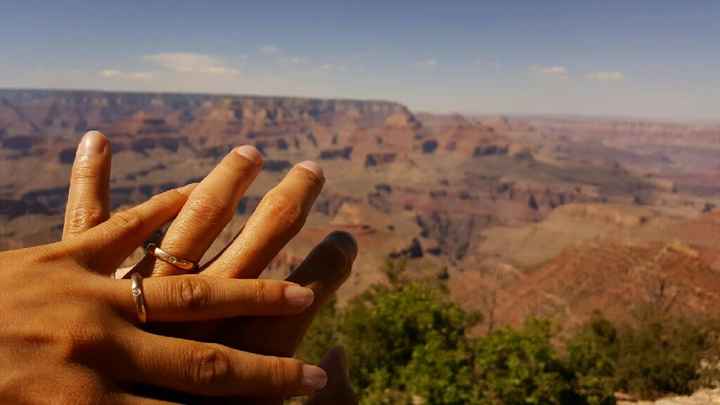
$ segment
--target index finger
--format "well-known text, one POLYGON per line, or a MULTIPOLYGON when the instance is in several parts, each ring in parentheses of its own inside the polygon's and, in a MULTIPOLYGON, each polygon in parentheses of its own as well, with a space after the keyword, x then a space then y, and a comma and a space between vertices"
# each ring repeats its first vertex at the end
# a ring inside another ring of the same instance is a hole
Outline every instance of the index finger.
POLYGON ((110 219, 69 241, 71 250, 82 264, 95 271, 108 274, 112 272, 139 246, 157 229, 177 215, 187 199, 195 184, 191 184, 186 186, 164 192, 137 206, 113 215, 110 219))

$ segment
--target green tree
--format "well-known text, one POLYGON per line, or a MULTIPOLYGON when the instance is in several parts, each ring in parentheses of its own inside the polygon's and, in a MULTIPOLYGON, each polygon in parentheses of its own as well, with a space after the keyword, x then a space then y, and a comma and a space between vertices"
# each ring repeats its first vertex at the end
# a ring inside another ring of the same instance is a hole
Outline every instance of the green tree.
POLYGON ((703 358, 709 358, 715 341, 716 322, 704 317, 695 319, 645 310, 630 323, 614 324, 597 314, 576 333, 567 343, 568 367, 576 373, 580 391, 600 402, 614 391, 623 391, 638 397, 650 399, 667 394, 688 394, 701 385, 702 371, 699 364, 703 358))
POLYGON ((586 402, 574 392, 574 375, 565 365, 557 354, 552 344, 553 331, 549 322, 530 318, 520 329, 501 328, 480 339, 476 343, 475 378, 480 395, 487 403, 508 404, 581 404, 586 402))
POLYGON ((387 264, 390 285, 374 286, 341 308, 334 301, 319 313, 300 350, 301 358, 317 362, 325 351, 339 343, 344 345, 348 354, 351 378, 362 404, 415 404, 419 398, 426 405, 443 404, 546 404, 611 405, 615 403, 614 392, 622 391, 645 399, 668 393, 687 393, 699 386, 715 380, 716 368, 703 372, 699 366, 702 359, 720 358, 713 349, 718 329, 717 324, 704 318, 693 320, 651 311, 643 311, 632 323, 616 324, 597 313, 571 336, 562 348, 550 322, 531 318, 520 328, 501 327, 484 336, 473 338, 468 335, 468 330, 480 320, 479 315, 467 312, 451 301, 447 289, 436 280, 421 282, 404 280, 405 262, 398 261, 387 264))
POLYGON ((575 374, 577 379, 576 386, 579 394, 587 399, 588 404, 606 405, 615 403, 614 394, 617 384, 615 373, 619 352, 619 332, 614 324, 596 312, 589 321, 579 329, 566 344, 567 358, 567 365, 575 374))
POLYGON ((705 327, 705 322, 697 323, 686 319, 674 317, 644 320, 635 326, 625 328, 621 333, 620 346, 615 375, 618 382, 617 388, 645 398, 653 398, 667 393, 690 394, 693 382, 700 378, 699 363, 713 342, 709 339, 710 333, 705 327))
MULTIPOLYGON (((343 316, 340 331, 343 342, 349 350, 349 360, 352 365, 352 376, 357 388, 361 390, 371 386, 421 390, 423 395, 434 395, 439 389, 431 384, 420 380, 423 374, 434 375, 440 368, 429 369, 441 362, 451 370, 471 370, 472 358, 467 347, 465 331, 478 320, 477 316, 464 311, 450 300, 442 290, 418 283, 410 283, 396 287, 374 287, 367 293, 350 303, 343 316), (389 380, 382 384, 376 380, 385 375, 389 380)), ((449 385, 455 384, 454 375, 448 377, 449 385)))

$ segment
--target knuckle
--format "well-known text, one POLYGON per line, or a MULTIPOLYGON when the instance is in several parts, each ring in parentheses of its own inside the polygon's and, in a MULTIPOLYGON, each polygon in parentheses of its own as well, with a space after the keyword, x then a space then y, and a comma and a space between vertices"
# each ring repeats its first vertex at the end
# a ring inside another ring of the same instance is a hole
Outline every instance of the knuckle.
POLYGON ((234 213, 222 201, 212 196, 206 195, 201 198, 190 199, 185 206, 189 213, 191 218, 202 219, 202 223, 213 225, 223 225, 230 220, 230 216, 234 213))
MULTIPOLYGON (((46 264, 60 260, 67 259, 67 250, 56 245, 42 245, 34 248, 33 247, 32 254, 22 258, 22 261, 39 264, 46 264)), ((28 269, 33 269, 30 265, 28 269)), ((47 273, 43 273, 45 276, 47 273)))
POLYGON ((259 279, 254 279, 254 292, 255 292, 254 296, 255 302, 259 307, 263 305, 266 301, 266 292, 267 294, 266 287, 267 287, 266 283, 259 279))
POLYGON ((304 223, 304 211, 300 202, 295 199, 291 198, 279 191, 273 190, 267 194, 263 201, 263 208, 266 212, 268 216, 278 222, 282 227, 291 231, 295 231, 300 229, 304 223))
POLYGON ((195 276, 194 278, 186 277, 181 278, 177 285, 176 295, 177 299, 178 307, 182 309, 189 310, 197 309, 205 307, 210 302, 211 294, 211 290, 209 284, 204 280, 195 276))
POLYGON ((294 360, 279 358, 281 357, 271 357, 268 361, 268 369, 270 374, 268 378, 275 390, 281 391, 285 394, 289 394, 296 388, 295 385, 301 380, 301 369, 300 363, 294 360))
POLYGON ((133 232, 138 231, 142 229, 144 224, 143 218, 136 212, 131 209, 119 212, 113 216, 113 220, 115 225, 122 231, 129 232, 133 232))
POLYGON ((76 161, 71 174, 71 179, 73 183, 81 184, 92 183, 96 181, 99 177, 99 166, 90 160, 85 158, 81 158, 76 161))
POLYGON ((88 228, 100 223, 106 219, 105 211, 99 207, 94 207, 80 206, 72 209, 69 213, 69 223, 68 225, 71 230, 79 230, 88 228))
POLYGON ((218 384, 227 380, 230 373, 230 365, 228 357, 218 345, 209 345, 191 353, 191 361, 187 363, 190 367, 189 378, 192 383, 199 385, 218 384))

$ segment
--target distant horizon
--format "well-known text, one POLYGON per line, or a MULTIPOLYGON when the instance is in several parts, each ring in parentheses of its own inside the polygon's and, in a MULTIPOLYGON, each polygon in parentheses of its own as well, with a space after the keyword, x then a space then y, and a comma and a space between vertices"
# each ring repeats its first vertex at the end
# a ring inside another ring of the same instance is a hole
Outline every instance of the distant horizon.
POLYGON ((720 117, 712 118, 655 117, 626 115, 615 115, 551 112, 546 113, 538 112, 477 111, 473 112, 463 112, 450 110, 442 111, 432 111, 413 108, 398 100, 379 98, 325 97, 317 97, 301 95, 283 94, 267 94, 214 92, 176 91, 115 90, 82 88, 0 87, 0 92, 6 91, 71 92, 76 92, 120 94, 186 95, 196 96, 233 97, 285 98, 302 99, 348 101, 396 103, 405 107, 414 114, 453 115, 460 115, 466 118, 489 118, 502 116, 510 118, 556 118, 601 120, 612 121, 636 121, 704 125, 720 125, 720 117))

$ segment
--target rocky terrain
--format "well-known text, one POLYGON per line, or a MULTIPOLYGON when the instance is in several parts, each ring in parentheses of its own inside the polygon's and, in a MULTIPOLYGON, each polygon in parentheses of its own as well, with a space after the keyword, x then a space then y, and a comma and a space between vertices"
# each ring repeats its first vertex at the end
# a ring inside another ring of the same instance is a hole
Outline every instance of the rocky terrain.
POLYGON ((720 403, 720 389, 705 389, 697 392, 690 396, 677 396, 660 399, 656 401, 624 401, 622 400, 618 401, 618 405, 701 405, 716 404, 720 403))
POLYGON ((204 95, 0 90, 0 248, 7 249, 52 241, 60 236, 68 176, 76 143, 86 129, 100 129, 110 138, 113 152, 112 201, 114 209, 140 202, 156 192, 201 179, 232 146, 251 143, 265 154, 265 170, 237 208, 237 215, 212 250, 227 243, 262 196, 296 161, 316 159, 326 170, 327 183, 304 230, 271 265, 269 276, 280 276, 297 264, 312 245, 333 228, 353 232, 362 248, 354 275, 340 293, 340 302, 385 279, 382 270, 387 259, 408 258, 408 276, 445 278, 455 299, 462 305, 483 312, 488 320, 476 332, 505 323, 515 324, 532 313, 555 318, 570 328, 599 308, 613 318, 624 318, 633 306, 651 303, 679 311, 705 311, 720 304, 720 216, 713 212, 720 203, 719 126, 694 124, 566 117, 471 117, 415 113, 394 102, 204 95))

